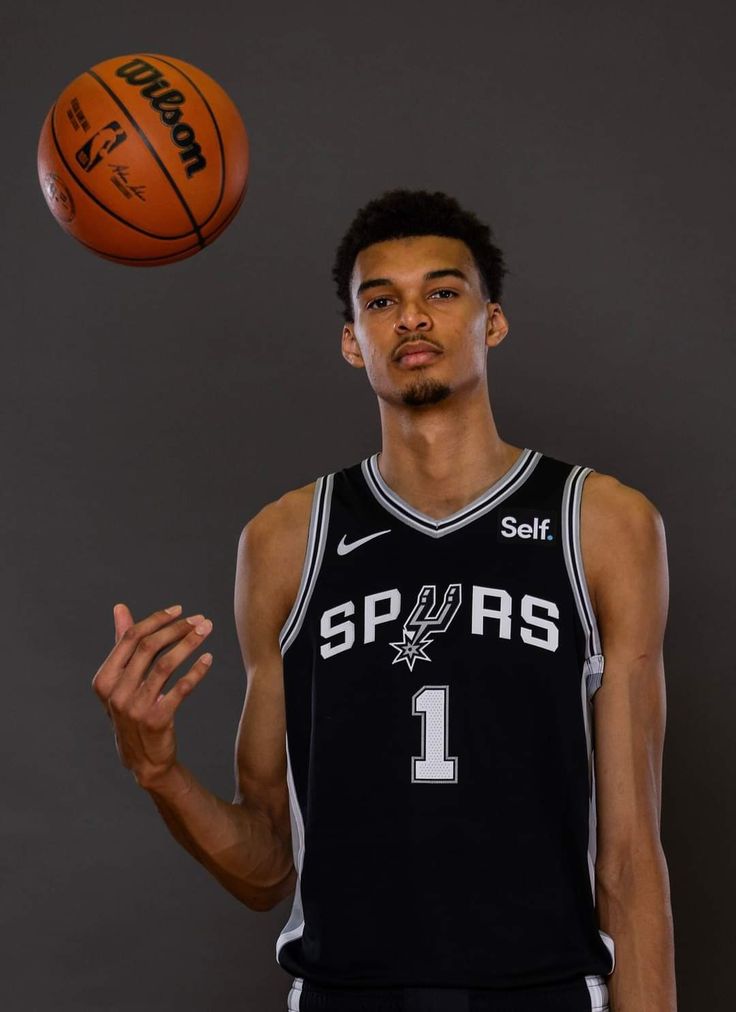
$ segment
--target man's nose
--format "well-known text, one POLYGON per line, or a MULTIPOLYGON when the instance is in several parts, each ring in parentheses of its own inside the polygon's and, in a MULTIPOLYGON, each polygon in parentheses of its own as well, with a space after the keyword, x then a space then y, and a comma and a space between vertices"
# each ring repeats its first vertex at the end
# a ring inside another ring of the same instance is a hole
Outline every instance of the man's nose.
POLYGON ((396 328, 398 332, 403 333, 407 331, 420 330, 424 331, 431 328, 431 322, 430 318, 426 313, 416 309, 407 308, 401 314, 399 319, 396 324, 396 328))

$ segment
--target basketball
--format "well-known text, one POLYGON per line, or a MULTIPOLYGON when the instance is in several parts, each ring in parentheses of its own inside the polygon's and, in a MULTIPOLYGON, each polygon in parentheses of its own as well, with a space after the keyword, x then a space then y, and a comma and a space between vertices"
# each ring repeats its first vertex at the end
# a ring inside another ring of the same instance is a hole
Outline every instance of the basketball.
POLYGON ((62 228, 89 249, 103 258, 132 266, 157 266, 188 258, 212 243, 232 222, 244 199, 248 181, 249 143, 245 125, 234 102, 215 80, 193 65, 166 55, 143 53, 110 58, 86 70, 64 89, 45 117, 39 140, 37 164, 40 185, 52 214, 62 228))

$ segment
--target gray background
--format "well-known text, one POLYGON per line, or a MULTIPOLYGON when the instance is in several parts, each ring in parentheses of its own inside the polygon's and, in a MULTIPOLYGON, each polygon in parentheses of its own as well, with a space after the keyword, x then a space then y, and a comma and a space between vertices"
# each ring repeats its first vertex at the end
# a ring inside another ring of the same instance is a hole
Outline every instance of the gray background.
POLYGON ((233 791, 233 743, 246 685, 231 612, 235 556, 240 529, 264 502, 381 448, 377 404, 363 372, 351 369, 339 355, 340 315, 329 272, 335 248, 357 207, 394 185, 445 190, 492 224, 512 270, 503 301, 512 331, 488 359, 492 403, 502 437, 617 476, 650 496, 666 520, 672 589, 665 653, 668 693, 662 832, 672 883, 680 1012, 731 1009, 733 874, 733 438, 733 19, 726 3, 637 2, 350 4, 131 3, 21 4, 2 24, 3 391, 4 710, 0 1004, 7 1010, 284 1010, 289 978, 275 963, 274 946, 291 901, 266 914, 253 913, 230 896, 170 837, 152 802, 119 763, 109 725, 89 684, 113 642, 112 604, 123 599, 138 617, 175 601, 213 617, 214 667, 177 717, 181 758, 210 789, 229 801, 233 791), (109 56, 146 49, 183 58, 216 77, 240 108, 253 146, 248 198, 230 228, 209 250, 179 264, 146 270, 119 266, 95 257, 62 232, 48 211, 36 179, 35 154, 40 124, 59 91, 82 70, 109 56))

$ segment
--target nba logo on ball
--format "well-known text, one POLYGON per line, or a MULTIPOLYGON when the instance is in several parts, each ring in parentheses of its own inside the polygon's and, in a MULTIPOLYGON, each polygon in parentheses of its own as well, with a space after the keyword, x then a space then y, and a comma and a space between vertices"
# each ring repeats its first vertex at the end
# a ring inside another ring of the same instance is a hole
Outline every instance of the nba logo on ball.
POLYGON ((105 155, 110 153, 113 149, 126 140, 127 136, 117 121, 111 121, 87 140, 85 144, 76 151, 75 158, 78 163, 85 172, 89 172, 97 166, 105 155))
POLYGON ((231 224, 245 197, 249 171, 249 143, 245 126, 234 102, 215 80, 192 64, 160 54, 143 53, 120 56, 98 63, 70 82, 50 109, 41 130, 38 148, 38 176, 48 206, 60 226, 90 250, 104 258, 132 266, 157 266, 188 258, 212 243, 231 224))
POLYGON ((545 512, 522 509, 517 509, 512 513, 500 516, 497 529, 497 541, 502 542, 512 542, 538 544, 554 544, 557 539, 558 517, 555 511, 545 512))

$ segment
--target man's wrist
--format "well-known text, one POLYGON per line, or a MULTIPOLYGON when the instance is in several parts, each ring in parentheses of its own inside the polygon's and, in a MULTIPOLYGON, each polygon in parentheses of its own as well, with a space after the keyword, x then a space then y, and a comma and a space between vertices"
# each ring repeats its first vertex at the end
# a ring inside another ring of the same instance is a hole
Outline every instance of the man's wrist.
POLYGON ((168 800, 173 800, 189 792, 192 786, 192 782, 187 770, 177 762, 165 770, 147 775, 136 775, 136 780, 140 787, 152 795, 168 800))

